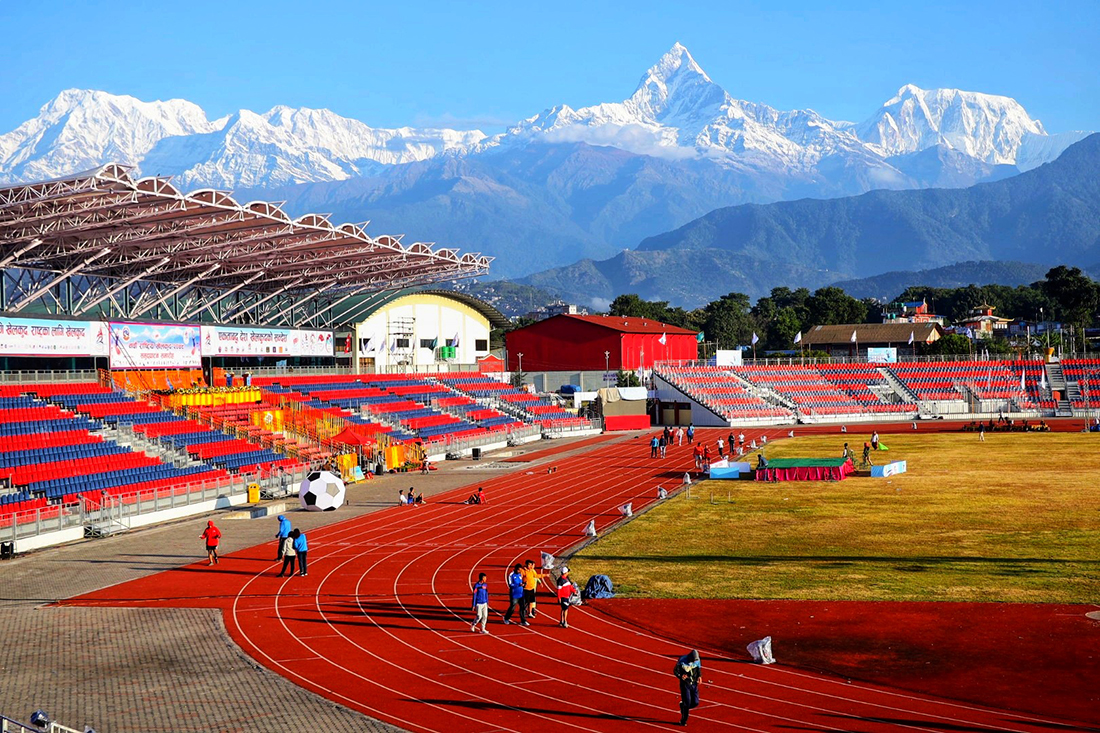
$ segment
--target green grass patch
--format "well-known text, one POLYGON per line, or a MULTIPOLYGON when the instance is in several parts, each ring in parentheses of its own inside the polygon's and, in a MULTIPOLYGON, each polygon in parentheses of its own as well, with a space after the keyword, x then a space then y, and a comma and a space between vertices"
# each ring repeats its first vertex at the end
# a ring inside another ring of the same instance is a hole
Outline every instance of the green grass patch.
MULTIPOLYGON (((569 562, 576 577, 605 572, 624 595, 651 597, 847 600, 971 601, 1096 603, 1100 594, 1100 438, 1093 434, 1064 433, 987 435, 984 445, 975 434, 913 434, 882 436, 890 451, 874 455, 874 461, 907 460, 908 473, 888 478, 852 477, 840 482, 705 482, 657 507, 590 545, 569 562)), ((851 434, 787 439, 768 446, 768 458, 838 456, 845 438, 857 448, 870 436, 851 434)))

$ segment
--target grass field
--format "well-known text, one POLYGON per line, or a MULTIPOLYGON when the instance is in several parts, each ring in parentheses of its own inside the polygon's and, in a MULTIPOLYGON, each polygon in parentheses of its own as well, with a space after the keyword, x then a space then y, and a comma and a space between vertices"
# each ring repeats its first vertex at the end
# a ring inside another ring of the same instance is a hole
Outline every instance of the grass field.
MULTIPOLYGON (((874 461, 907 460, 909 473, 888 478, 851 477, 841 482, 791 482, 707 481, 664 503, 590 545, 569 562, 577 578, 605 572, 625 596, 772 599, 974 601, 1097 603, 1100 591, 1100 436, 1074 433, 988 434, 983 445, 974 433, 885 435, 890 452, 875 454, 874 461)), ((836 456, 846 438, 857 449, 869 436, 850 434, 787 439, 768 446, 768 458, 836 456)))

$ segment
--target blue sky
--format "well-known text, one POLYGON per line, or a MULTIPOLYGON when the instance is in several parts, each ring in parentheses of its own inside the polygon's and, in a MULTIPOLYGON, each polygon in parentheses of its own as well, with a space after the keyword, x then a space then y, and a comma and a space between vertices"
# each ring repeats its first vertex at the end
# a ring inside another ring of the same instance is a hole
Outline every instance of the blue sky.
POLYGON ((576 107, 628 97, 643 72, 677 40, 686 45, 703 68, 734 96, 787 109, 810 107, 833 119, 864 120, 906 82, 925 87, 954 87, 1015 97, 1052 132, 1100 127, 1100 1, 891 3, 819 2, 598 2, 502 3, 309 1, 146 3, 57 0, 48 3, 6 2, 0 4, 4 41, 0 48, 0 132, 14 128, 65 87, 95 88, 145 99, 187 98, 203 107, 212 119, 244 107, 261 113, 277 104, 327 108, 375 126, 438 124, 491 131, 560 102, 576 107))

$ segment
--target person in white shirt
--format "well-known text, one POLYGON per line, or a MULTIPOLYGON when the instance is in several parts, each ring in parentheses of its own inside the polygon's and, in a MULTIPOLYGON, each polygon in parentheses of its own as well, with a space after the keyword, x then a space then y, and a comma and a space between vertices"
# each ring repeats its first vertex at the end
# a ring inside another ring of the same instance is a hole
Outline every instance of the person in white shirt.
POLYGON ((676 433, 677 445, 682 447, 684 435, 684 431, 682 427, 678 427, 676 433))

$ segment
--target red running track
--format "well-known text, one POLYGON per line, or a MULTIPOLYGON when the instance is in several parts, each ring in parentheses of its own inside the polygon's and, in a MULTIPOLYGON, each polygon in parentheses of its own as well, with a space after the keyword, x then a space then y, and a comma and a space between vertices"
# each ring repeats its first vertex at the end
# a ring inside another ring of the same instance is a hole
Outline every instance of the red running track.
MULTIPOLYGON (((274 542, 229 555, 215 569, 193 564, 71 600, 82 605, 193 606, 223 608, 229 633, 247 652, 270 669, 330 699, 409 730, 445 733, 500 731, 558 731, 565 725, 606 732, 675 729, 679 695, 670 668, 684 646, 586 607, 571 610, 569 630, 557 627, 557 609, 544 588, 539 616, 530 628, 501 625, 506 571, 516 561, 573 546, 590 518, 602 529, 618 519, 617 506, 631 500, 638 509, 654 500, 657 485, 673 486, 693 463, 688 447, 674 447, 665 461, 651 461, 645 439, 628 439, 559 461, 557 472, 520 471, 484 482, 490 503, 479 507, 459 504, 471 489, 456 490, 419 509, 396 507, 310 532, 309 577, 275 578, 274 542), (489 573, 492 594, 490 636, 470 633, 469 588, 480 570, 489 573)), ((780 665, 760 667, 713 649, 702 648, 704 667, 703 701, 688 725, 703 731, 1009 731, 1021 733, 1086 730, 1064 721, 985 708, 867 684, 848 684, 834 677, 780 665)), ((784 427, 767 431, 773 438, 787 433, 784 427)))

